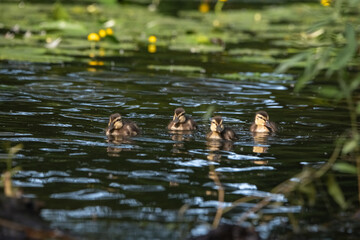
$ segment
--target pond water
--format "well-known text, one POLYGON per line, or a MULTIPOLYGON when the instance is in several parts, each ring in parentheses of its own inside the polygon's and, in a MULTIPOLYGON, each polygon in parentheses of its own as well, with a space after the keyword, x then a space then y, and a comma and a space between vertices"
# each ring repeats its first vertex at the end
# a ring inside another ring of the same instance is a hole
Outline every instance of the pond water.
MULTIPOLYGON (((271 196, 278 201, 287 202, 283 195, 271 195, 272 188, 301 171, 304 166, 324 163, 332 152, 334 140, 347 126, 347 113, 345 109, 337 109, 314 97, 309 92, 293 93, 294 80, 285 80, 278 76, 264 72, 257 80, 234 81, 211 77, 211 72, 222 72, 223 64, 216 65, 216 61, 208 58, 202 63, 208 74, 190 77, 185 74, 144 70, 141 61, 162 61, 168 56, 140 54, 135 58, 110 60, 103 66, 94 67, 81 64, 52 65, 0 62, 0 102, 1 142, 21 143, 25 146, 13 161, 13 166, 21 166, 21 170, 13 178, 13 184, 23 190, 25 196, 41 200, 47 203, 41 214, 52 226, 70 230, 75 235, 93 239, 182 239, 190 233, 201 234, 206 230, 204 223, 212 223, 218 204, 217 187, 213 176, 215 171, 225 189, 225 206, 244 196, 271 196), (123 117, 136 122, 142 130, 142 134, 127 141, 108 142, 105 133, 109 115, 116 112, 122 113, 123 117), (224 118, 224 122, 238 134, 239 140, 231 144, 226 143, 212 144, 204 140, 209 128, 209 117, 212 109, 224 118), (276 135, 265 138, 254 138, 248 130, 257 110, 266 110, 281 129, 276 135), (199 124, 199 130, 184 134, 174 134, 167 131, 166 126, 172 117, 174 109, 181 106, 199 124), (146 60, 140 57, 146 55, 146 60)), ((260 211, 270 219, 264 224, 253 215, 248 222, 253 224, 263 237, 267 237, 273 228, 288 222, 287 213, 299 214, 304 211, 301 206, 288 203, 278 207, 267 207, 260 211)), ((254 202, 242 204, 225 215, 222 222, 236 222, 245 211, 254 206, 254 202)), ((247 65, 229 63, 226 67, 251 74, 260 70, 247 65)), ((194 56, 184 54, 179 56, 174 54, 174 58, 192 63, 194 56)), ((320 210, 314 214, 319 218, 327 218, 326 213, 320 210)))

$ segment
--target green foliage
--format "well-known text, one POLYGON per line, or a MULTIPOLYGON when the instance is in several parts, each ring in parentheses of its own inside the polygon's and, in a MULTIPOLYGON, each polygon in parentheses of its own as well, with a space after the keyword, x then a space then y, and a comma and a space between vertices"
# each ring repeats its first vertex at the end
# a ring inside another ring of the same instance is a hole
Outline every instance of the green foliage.
POLYGON ((347 204, 344 197, 343 193, 335 178, 332 174, 329 174, 327 178, 327 185, 329 194, 333 197, 334 200, 342 209, 346 209, 347 208, 347 204))
MULTIPOLYGON (((300 91, 312 81, 317 81, 320 77, 328 80, 331 84, 317 84, 317 93, 330 99, 338 101, 345 100, 349 111, 351 130, 346 132, 339 140, 333 155, 325 166, 333 166, 324 168, 316 178, 324 178, 324 174, 328 173, 326 177, 326 182, 328 193, 341 209, 346 209, 348 206, 341 188, 338 184, 334 175, 327 172, 331 169, 343 173, 358 174, 360 166, 360 135, 358 125, 358 118, 360 114, 359 107, 359 103, 354 102, 358 93, 360 82, 360 74, 356 75, 348 71, 349 67, 360 64, 357 56, 360 24, 359 18, 354 18, 352 15, 360 12, 360 6, 359 1, 349 0, 340 0, 331 2, 336 5, 331 6, 329 15, 309 28, 308 33, 320 41, 328 43, 314 48, 304 49, 279 65, 276 70, 277 73, 282 73, 287 71, 291 68, 298 67, 300 63, 305 63, 304 69, 295 86, 295 91, 300 91), (343 154, 351 163, 334 163, 343 154)), ((299 191, 305 194, 310 198, 312 193, 307 187, 309 183, 305 187, 300 184, 299 191)), ((356 175, 359 183, 360 176, 356 175)), ((308 181, 314 181, 314 179, 308 181)))
POLYGON ((338 163, 335 163, 332 168, 333 170, 343 173, 353 174, 357 174, 357 170, 356 166, 353 165, 348 163, 342 162, 338 163))
POLYGON ((360 143, 357 135, 356 137, 352 138, 345 142, 345 143, 342 150, 343 154, 347 154, 351 152, 354 152, 357 147, 358 147, 360 143))
POLYGON ((346 44, 344 47, 337 50, 336 56, 328 71, 328 75, 332 75, 332 73, 346 67, 348 63, 352 60, 357 50, 357 42, 354 28, 351 24, 347 24, 345 29, 345 33, 346 44))
POLYGON ((60 2, 61 1, 58 1, 54 4, 52 14, 52 18, 55 20, 69 20, 69 15, 67 11, 60 2))

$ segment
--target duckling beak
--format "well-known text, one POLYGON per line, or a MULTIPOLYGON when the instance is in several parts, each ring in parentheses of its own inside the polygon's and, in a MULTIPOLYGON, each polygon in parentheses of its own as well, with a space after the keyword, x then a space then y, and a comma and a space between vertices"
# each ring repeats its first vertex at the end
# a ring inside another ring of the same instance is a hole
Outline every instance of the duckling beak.
POLYGON ((179 118, 177 117, 176 116, 174 120, 173 120, 175 124, 178 124, 179 122, 179 118))
POLYGON ((108 125, 108 130, 111 131, 114 129, 114 123, 113 122, 108 125))
POLYGON ((222 129, 220 125, 219 124, 216 128, 216 130, 219 134, 222 130, 222 129))
POLYGON ((268 120, 265 122, 265 126, 269 128, 271 128, 270 122, 268 120))

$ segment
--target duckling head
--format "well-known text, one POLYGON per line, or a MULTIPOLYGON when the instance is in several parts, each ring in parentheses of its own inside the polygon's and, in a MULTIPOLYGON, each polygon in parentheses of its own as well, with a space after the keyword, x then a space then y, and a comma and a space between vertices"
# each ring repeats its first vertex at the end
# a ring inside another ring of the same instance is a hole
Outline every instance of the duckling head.
POLYGON ((119 129, 123 127, 123 123, 121 115, 119 113, 115 113, 115 114, 110 115, 108 126, 109 128, 114 129, 119 129))
POLYGON ((256 113, 255 120, 255 124, 259 126, 271 127, 269 120, 269 114, 268 116, 267 112, 263 111, 259 111, 256 113))
POLYGON ((176 126, 177 125, 178 125, 182 123, 186 122, 185 111, 183 108, 178 108, 176 109, 175 109, 174 113, 173 120, 176 126))
POLYGON ((224 129, 223 121, 221 117, 222 116, 216 116, 212 118, 210 128, 212 132, 214 132, 221 133, 224 129))

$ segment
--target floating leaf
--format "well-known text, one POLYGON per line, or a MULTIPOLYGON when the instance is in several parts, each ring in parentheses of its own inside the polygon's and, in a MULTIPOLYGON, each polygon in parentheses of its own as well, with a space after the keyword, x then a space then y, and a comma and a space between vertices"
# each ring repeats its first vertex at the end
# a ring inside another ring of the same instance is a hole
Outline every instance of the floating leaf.
POLYGON ((334 176, 333 175, 329 175, 327 181, 328 193, 332 196, 334 200, 342 209, 346 209, 347 208, 347 204, 343 195, 343 193, 336 180, 334 176))
POLYGON ((156 70, 160 71, 160 70, 164 71, 168 71, 173 72, 173 71, 182 72, 197 72, 204 73, 205 71, 206 70, 200 67, 194 66, 175 65, 164 66, 162 65, 150 65, 149 64, 148 69, 156 70))
POLYGON ((357 174, 357 168, 355 166, 348 163, 335 163, 332 168, 333 170, 338 171, 343 173, 356 174, 357 174))
POLYGON ((216 76, 214 77, 233 80, 237 80, 244 81, 242 80, 251 81, 261 81, 259 82, 278 81, 283 83, 286 81, 293 81, 294 79, 293 75, 287 74, 283 74, 255 72, 240 72, 236 73, 218 74, 213 75, 216 76))

